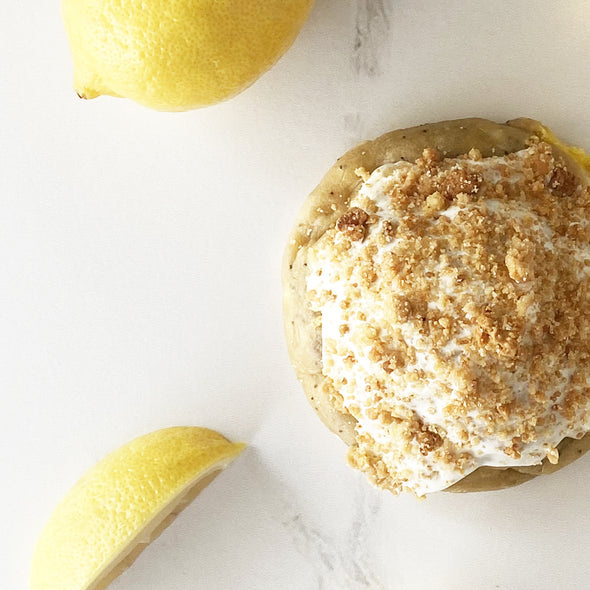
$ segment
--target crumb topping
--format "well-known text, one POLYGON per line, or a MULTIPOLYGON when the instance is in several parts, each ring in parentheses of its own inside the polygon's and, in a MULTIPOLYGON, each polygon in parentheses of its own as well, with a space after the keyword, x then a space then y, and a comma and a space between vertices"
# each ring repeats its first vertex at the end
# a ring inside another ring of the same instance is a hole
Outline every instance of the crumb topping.
POLYGON ((351 240, 361 240, 365 237, 366 227, 366 223, 369 216, 365 211, 357 207, 352 207, 343 215, 339 218, 336 224, 336 229, 346 235, 351 240))
POLYGON ((335 407, 347 409, 357 420, 355 445, 350 449, 349 462, 369 475, 373 482, 396 492, 408 490, 419 495, 448 487, 481 465, 516 466, 558 461, 557 444, 566 436, 581 438, 590 428, 590 189, 555 156, 550 145, 536 140, 527 149, 501 157, 484 158, 476 149, 455 159, 443 158, 435 149, 426 149, 418 161, 383 165, 371 174, 359 168, 362 184, 349 209, 309 251, 307 289, 310 306, 321 315, 323 370, 335 407))

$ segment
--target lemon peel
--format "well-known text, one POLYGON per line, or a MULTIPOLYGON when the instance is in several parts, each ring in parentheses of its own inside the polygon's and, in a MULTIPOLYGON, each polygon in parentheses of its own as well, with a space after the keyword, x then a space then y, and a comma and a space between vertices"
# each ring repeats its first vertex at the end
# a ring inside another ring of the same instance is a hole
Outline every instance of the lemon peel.
POLYGON ((110 0, 62 0, 62 10, 74 63, 74 88, 82 98, 94 98, 101 95, 125 97, 157 110, 177 111, 206 106, 225 100, 244 90, 273 65, 295 40, 313 5, 312 0, 110 0))
POLYGON ((138 438, 116 450, 93 467, 65 496, 55 509, 40 536, 34 552, 30 584, 31 590, 102 590, 134 561, 144 548, 166 528, 174 518, 214 477, 237 457, 246 446, 242 443, 232 443, 215 431, 197 427, 174 427, 156 431, 138 438))
POLYGON ((590 172, 590 156, 583 148, 565 143, 558 139, 552 131, 545 127, 541 127, 542 133, 540 139, 541 139, 559 148, 566 153, 581 166, 587 171, 590 172))

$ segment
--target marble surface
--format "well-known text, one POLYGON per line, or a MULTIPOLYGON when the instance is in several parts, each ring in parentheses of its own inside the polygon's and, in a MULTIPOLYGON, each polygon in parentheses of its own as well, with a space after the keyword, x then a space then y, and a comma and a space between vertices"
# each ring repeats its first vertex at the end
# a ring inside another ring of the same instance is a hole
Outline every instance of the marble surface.
POLYGON ((0 470, 2 588, 26 588, 31 553, 38 534, 56 502, 86 470, 109 451, 136 436, 168 425, 200 423, 247 442, 250 446, 112 586, 113 590, 264 589, 306 590, 423 589, 462 590, 587 588, 589 575, 590 512, 586 504, 590 457, 555 475, 509 491, 465 496, 437 494, 422 502, 377 491, 344 464, 345 447, 323 428, 306 402, 287 360, 281 327, 280 259, 287 234, 302 200, 336 158, 359 141, 394 128, 473 114, 501 121, 523 115, 539 118, 572 142, 590 147, 590 3, 545 1, 317 0, 312 16, 288 54, 251 89, 223 105, 183 114, 157 114, 121 99, 78 100, 71 89, 71 64, 57 3, 7 3, 0 24, 0 259, 2 264, 0 298, 0 470))

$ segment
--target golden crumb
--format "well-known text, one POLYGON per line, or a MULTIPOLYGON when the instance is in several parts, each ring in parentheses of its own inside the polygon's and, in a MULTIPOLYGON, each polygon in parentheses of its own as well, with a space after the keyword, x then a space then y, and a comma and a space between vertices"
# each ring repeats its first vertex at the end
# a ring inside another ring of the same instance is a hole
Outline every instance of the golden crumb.
POLYGON ((370 178, 370 173, 364 167, 360 167, 356 169, 355 170, 355 174, 365 182, 370 178))
POLYGON ((361 240, 364 238, 366 230, 366 223, 369 217, 367 213, 364 210, 357 207, 353 207, 349 211, 339 218, 336 225, 336 229, 346 235, 352 240, 361 240))
POLYGON ((547 455, 546 455, 549 462, 554 465, 558 463, 559 459, 559 453, 558 449, 553 447, 547 451, 547 455))

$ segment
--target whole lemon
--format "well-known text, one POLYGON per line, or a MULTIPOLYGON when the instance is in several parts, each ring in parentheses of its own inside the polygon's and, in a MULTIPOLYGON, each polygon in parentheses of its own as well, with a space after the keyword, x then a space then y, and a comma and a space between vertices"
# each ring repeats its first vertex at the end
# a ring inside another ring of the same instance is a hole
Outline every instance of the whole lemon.
POLYGON ((108 95, 130 98, 141 104, 158 110, 179 111, 211 105, 232 97, 246 88, 272 66, 294 41, 310 11, 314 0, 63 0, 62 9, 74 62, 74 88, 81 97, 86 98, 108 95))

